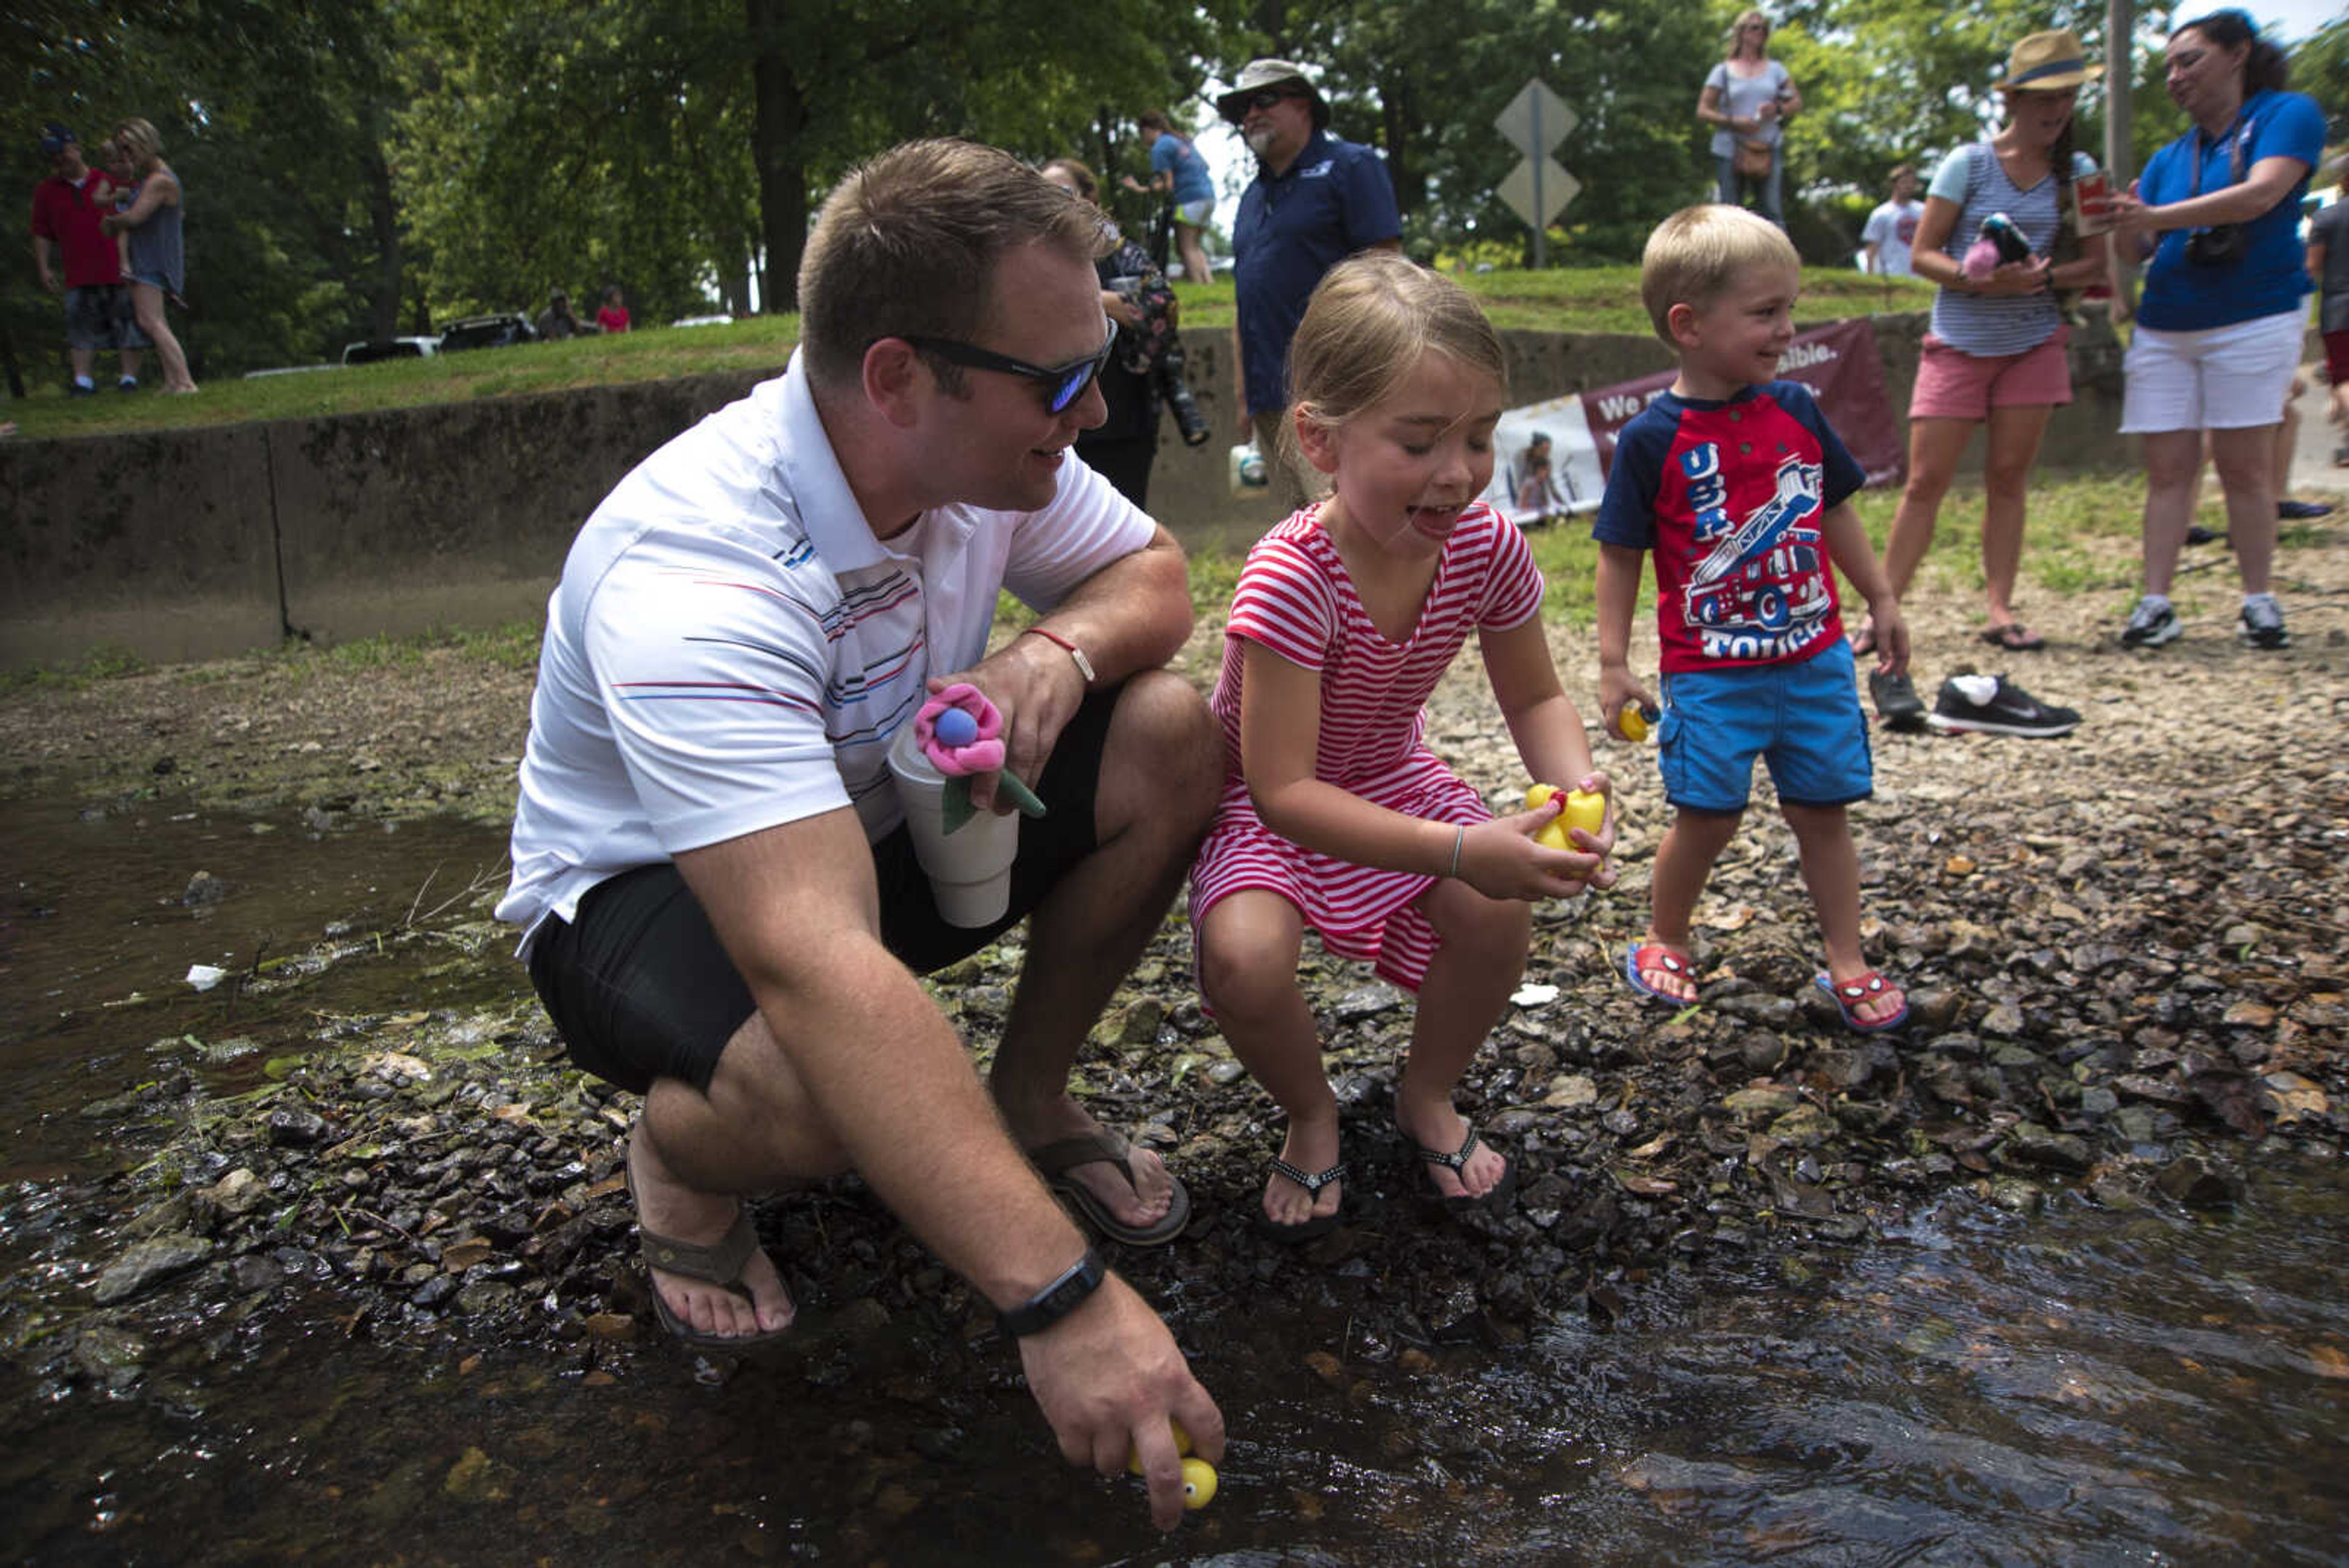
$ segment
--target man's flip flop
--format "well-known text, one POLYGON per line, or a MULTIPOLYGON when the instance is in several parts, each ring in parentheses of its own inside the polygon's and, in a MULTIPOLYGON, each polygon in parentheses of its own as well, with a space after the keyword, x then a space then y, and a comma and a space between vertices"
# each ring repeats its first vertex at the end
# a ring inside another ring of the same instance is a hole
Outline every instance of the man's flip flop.
POLYGON ((1659 1002, 1676 1009, 1694 1005, 1695 999, 1674 996, 1647 982, 1640 974, 1642 968, 1659 968, 1693 981, 1692 967, 1688 957, 1657 942, 1633 942, 1628 947, 1623 970, 1624 976, 1632 990, 1644 998, 1659 1002))
MULTIPOLYGON (((1516 1186, 1518 1169, 1513 1161, 1507 1163, 1503 1178, 1485 1195, 1432 1193, 1428 1195, 1448 1213, 1457 1214, 1479 1210, 1499 1213, 1506 1210, 1516 1186)), ((1422 1161, 1447 1168, 1458 1177, 1482 1139, 1473 1120, 1468 1122, 1464 1141, 1456 1150, 1449 1153, 1413 1142, 1422 1161)))
MULTIPOLYGON (((1318 1214, 1292 1225, 1274 1221, 1258 1207, 1255 1216, 1255 1228, 1262 1234, 1285 1244, 1299 1244, 1326 1234, 1337 1228, 1342 1220, 1342 1193, 1340 1208, 1327 1214, 1318 1214)), ((1345 1180, 1347 1168, 1341 1161, 1319 1173, 1309 1173, 1276 1156, 1269 1163, 1274 1172, 1308 1191, 1316 1199, 1322 1188, 1345 1180)))
POLYGON ((1104 1161, 1119 1167, 1131 1188, 1134 1185, 1130 1161, 1131 1145, 1122 1135, 1105 1129, 1098 1132, 1065 1138, 1027 1151, 1027 1155, 1055 1195, 1074 1207, 1089 1223, 1106 1236, 1130 1246, 1155 1246, 1169 1243, 1181 1234, 1190 1220, 1191 1207, 1185 1185, 1170 1172, 1171 1194, 1169 1210, 1157 1223, 1141 1228, 1122 1220, 1089 1189, 1068 1174, 1076 1166, 1104 1161))
MULTIPOLYGON (((638 1225, 642 1254, 647 1267, 718 1285, 749 1303, 754 1298, 741 1278, 743 1267, 758 1249, 756 1230, 747 1208, 740 1208, 727 1233, 715 1245, 704 1246, 660 1235, 638 1225)), ((740 1334, 717 1334, 699 1330, 673 1312, 656 1285, 649 1282, 656 1315, 666 1332, 683 1344, 698 1348, 737 1352, 773 1342, 790 1332, 790 1327, 740 1334)))
POLYGON ((1872 969, 1847 981, 1836 982, 1826 972, 1816 975, 1814 982, 1835 1001, 1845 1026, 1856 1032, 1869 1033, 1890 1029, 1906 1021, 1909 1012, 1905 994, 1900 992, 1877 971, 1872 969), (1872 1022, 1862 1020, 1855 1009, 1866 1002, 1884 997, 1888 992, 1901 995, 1900 1008, 1892 1015, 1872 1022))

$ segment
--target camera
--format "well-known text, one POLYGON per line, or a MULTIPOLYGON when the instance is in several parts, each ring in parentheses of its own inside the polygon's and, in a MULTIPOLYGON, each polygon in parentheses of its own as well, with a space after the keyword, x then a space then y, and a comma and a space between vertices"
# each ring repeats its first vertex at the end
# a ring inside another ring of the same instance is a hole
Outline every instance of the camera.
POLYGON ((2242 260, 2248 248, 2245 228, 2240 223, 2194 229, 2189 234, 2185 254, 2190 264, 2206 266, 2231 265, 2242 260))

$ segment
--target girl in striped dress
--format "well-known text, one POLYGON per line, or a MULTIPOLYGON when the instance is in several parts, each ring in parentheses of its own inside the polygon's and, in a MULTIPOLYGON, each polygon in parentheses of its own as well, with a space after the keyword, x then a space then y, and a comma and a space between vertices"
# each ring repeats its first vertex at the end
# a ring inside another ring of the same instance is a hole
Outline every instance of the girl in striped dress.
POLYGON ((1412 1042, 1396 1090, 1395 1118, 1446 1208, 1501 1207, 1515 1189, 1515 1168, 1454 1108, 1453 1089, 1519 979, 1529 942, 1531 900, 1611 884, 1612 805, 1599 836, 1575 831, 1573 852, 1534 844, 1554 805, 1500 818, 1425 745, 1423 701, 1473 630, 1504 719, 1532 779, 1602 792, 1577 709, 1560 690, 1538 616, 1544 584, 1519 532, 1476 499, 1489 483, 1504 394, 1504 354, 1488 323, 1458 285, 1392 254, 1368 254, 1339 265, 1315 291, 1291 348, 1295 439, 1334 493, 1273 528, 1251 551, 1234 597, 1213 709, 1226 734, 1231 767, 1219 809, 1193 872, 1190 905, 1202 991, 1238 1057, 1288 1114, 1287 1139, 1268 1179, 1258 1224, 1283 1240, 1302 1240, 1335 1226, 1343 1197, 1338 1106, 1321 1068, 1316 1023, 1296 979, 1303 930, 1419 996, 1412 1042))

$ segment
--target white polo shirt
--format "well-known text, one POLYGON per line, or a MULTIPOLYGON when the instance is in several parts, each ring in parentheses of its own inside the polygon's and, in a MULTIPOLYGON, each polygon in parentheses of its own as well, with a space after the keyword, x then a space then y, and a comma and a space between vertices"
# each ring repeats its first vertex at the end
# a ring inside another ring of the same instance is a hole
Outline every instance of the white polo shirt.
POLYGON ((1100 569, 1148 545, 1153 523, 1070 453, 1053 503, 1034 514, 942 506, 885 543, 876 539, 835 461, 796 352, 785 372, 669 441, 630 472, 592 514, 573 545, 549 609, 512 841, 512 879, 496 917, 523 926, 523 950, 549 912, 571 919, 587 889, 617 873, 784 823, 853 805, 871 842, 902 820, 884 760, 891 737, 923 704, 928 675, 967 670, 985 655, 999 588, 1044 611, 1100 569))

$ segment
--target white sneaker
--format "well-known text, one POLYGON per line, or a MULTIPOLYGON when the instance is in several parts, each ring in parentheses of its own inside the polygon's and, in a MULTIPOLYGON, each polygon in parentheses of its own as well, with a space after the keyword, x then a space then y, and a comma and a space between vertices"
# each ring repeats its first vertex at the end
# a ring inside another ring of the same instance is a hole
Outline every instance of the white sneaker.
POLYGON ((2156 648, 2175 639, 2182 634, 2182 627, 2168 600, 2148 595, 2141 598, 2132 612, 2119 639, 2124 647, 2156 648))

